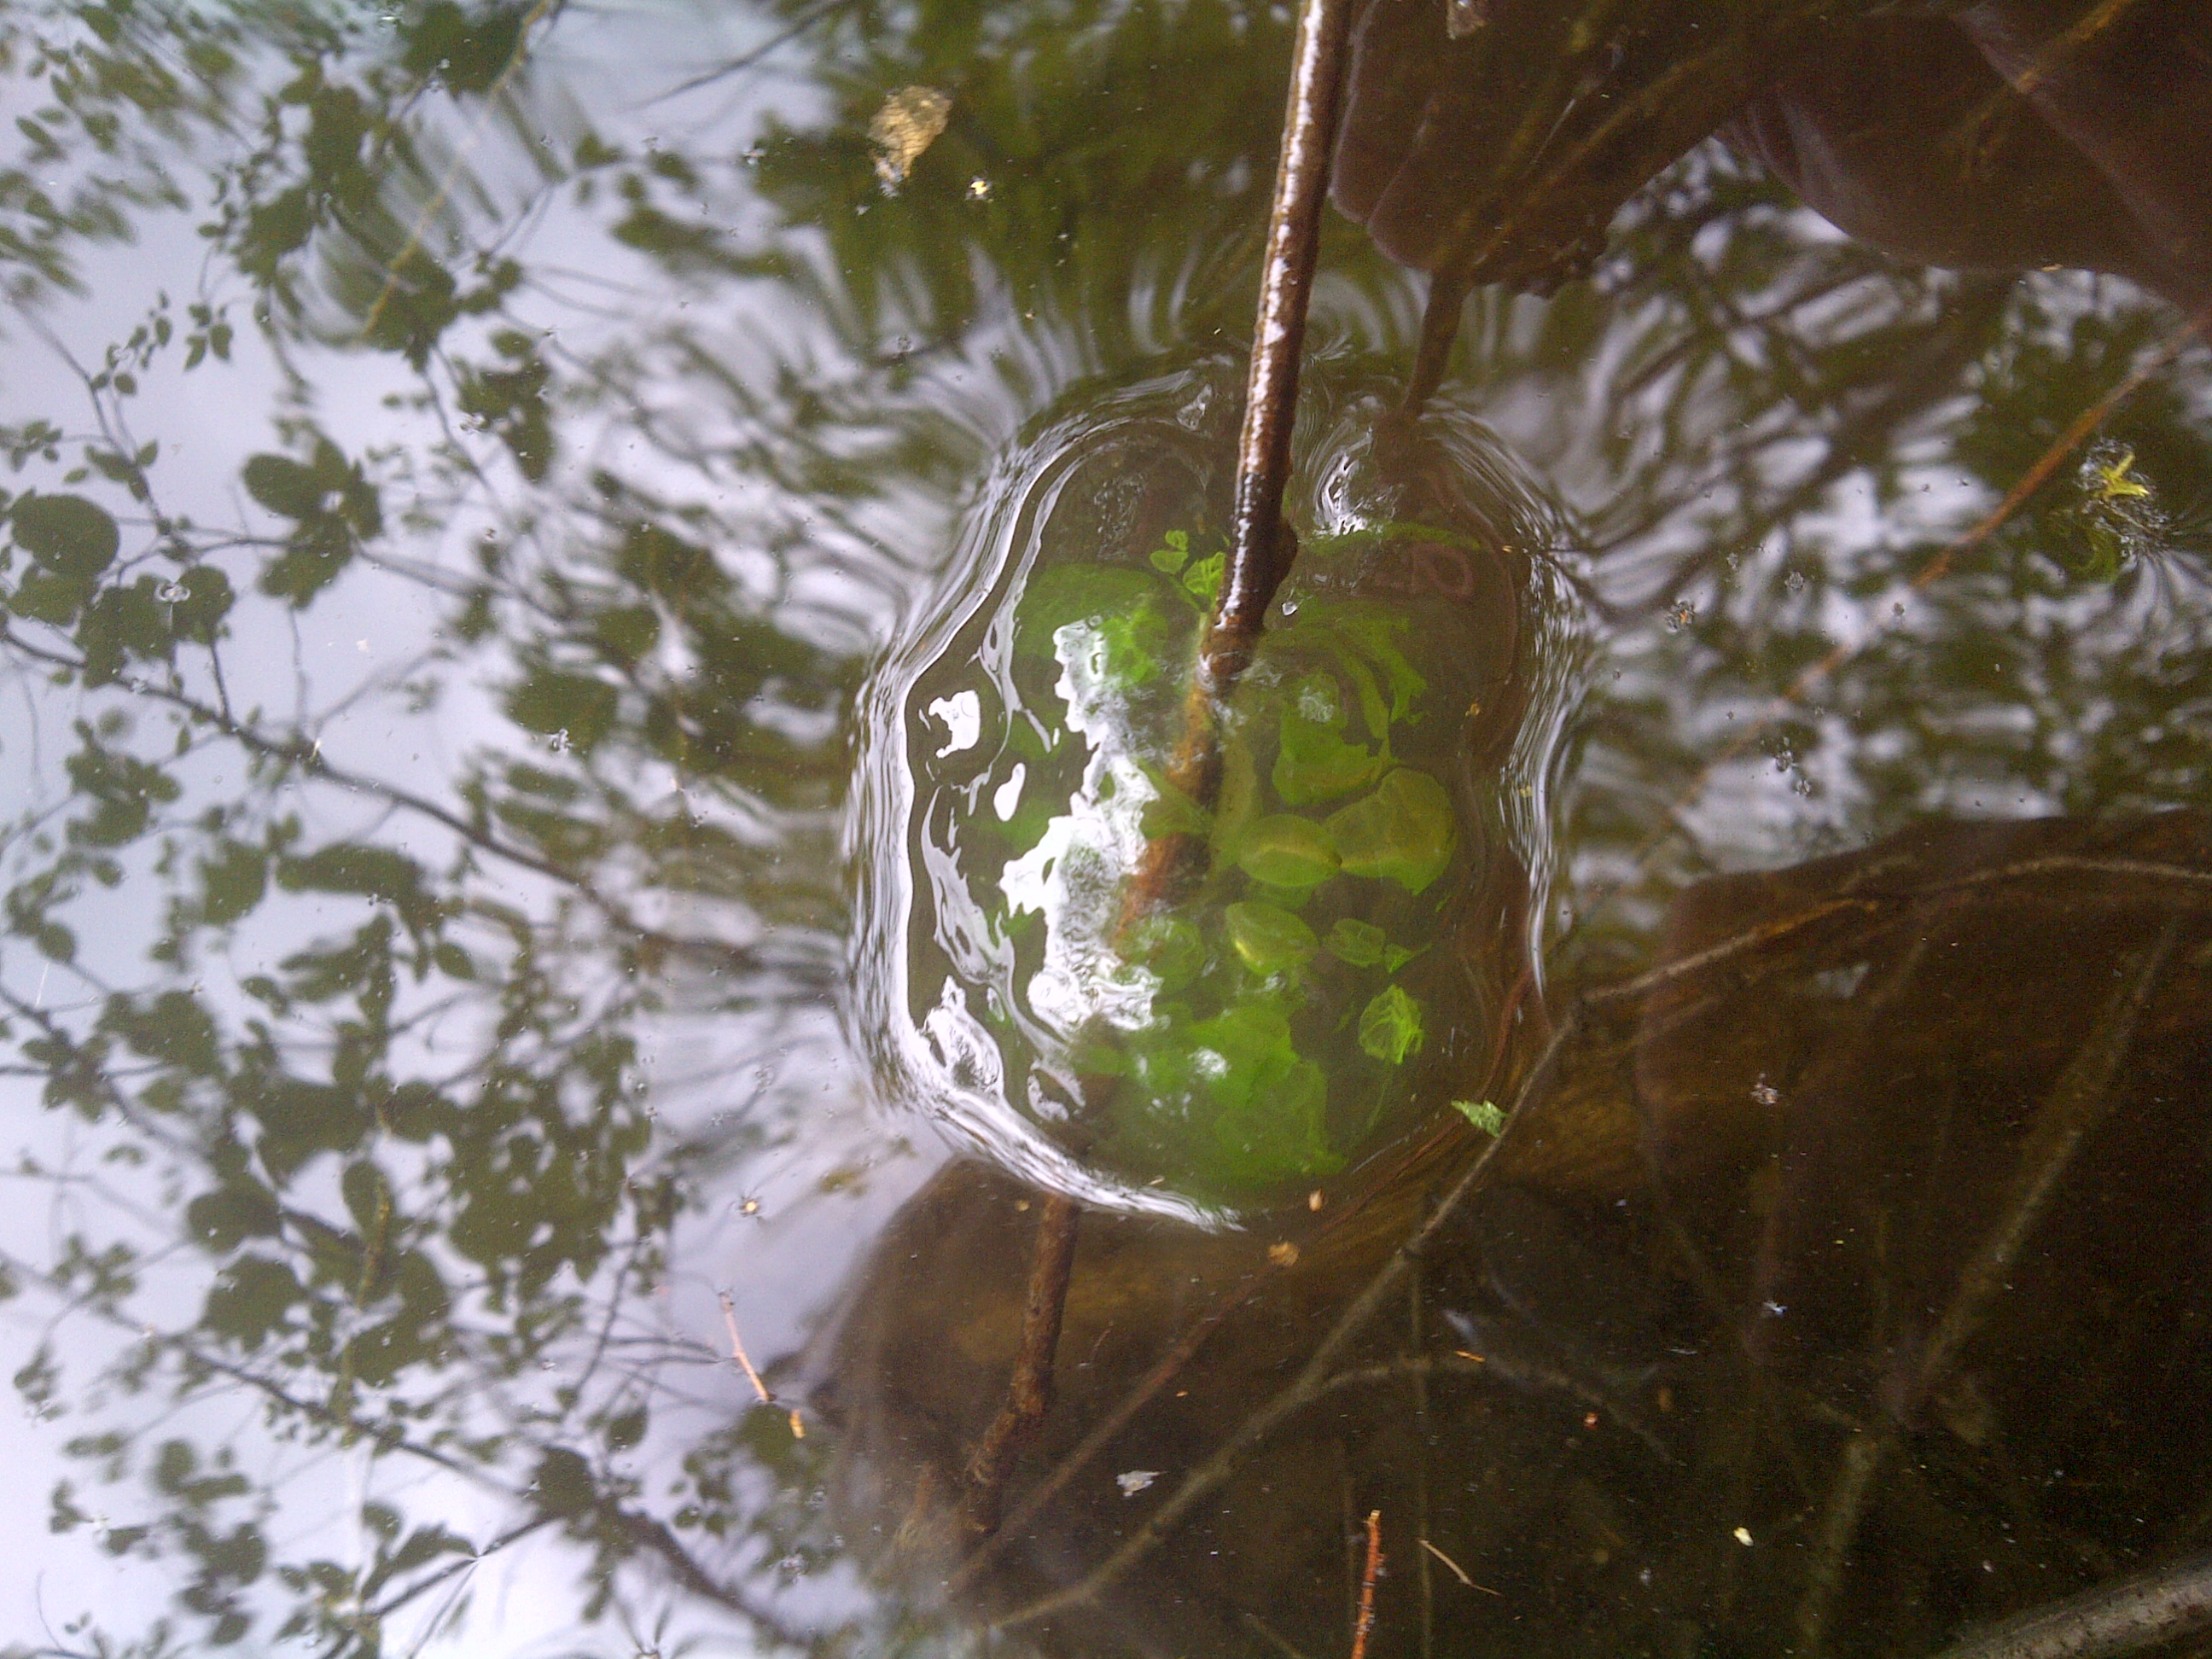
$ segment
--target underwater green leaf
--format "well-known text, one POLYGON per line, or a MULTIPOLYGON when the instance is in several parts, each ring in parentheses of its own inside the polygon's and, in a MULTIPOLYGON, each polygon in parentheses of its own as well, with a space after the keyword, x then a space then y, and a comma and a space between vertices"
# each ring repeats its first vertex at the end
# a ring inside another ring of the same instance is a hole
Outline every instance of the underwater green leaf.
POLYGON ((1419 1004, 1400 987, 1392 985, 1376 996, 1363 1011, 1358 1022, 1358 1039, 1362 1050, 1370 1056, 1393 1065, 1401 1064, 1424 1044, 1425 1032, 1419 1004))
POLYGON ((1299 817, 1279 813, 1260 819, 1243 837, 1237 854, 1237 863, 1250 878, 1272 886, 1293 889, 1311 888, 1334 873, 1340 862, 1338 854, 1322 827, 1299 817))
POLYGON ((1330 952, 1342 961, 1353 967, 1370 967, 1381 963, 1389 946, 1387 936, 1381 928, 1354 917, 1340 918, 1332 927, 1326 943, 1330 952))
POLYGON ((1164 546, 1152 550, 1148 558, 1153 568, 1172 576, 1182 571, 1188 562, 1189 555, 1188 532, 1182 531, 1170 531, 1164 535, 1164 546))
POLYGON ((1457 833, 1449 797, 1442 785, 1426 773, 1401 767, 1387 776, 1373 793, 1340 810, 1327 820, 1327 830, 1346 874, 1394 880, 1413 894, 1425 890, 1449 866, 1457 833))
POLYGON ((1310 960, 1321 947, 1312 928, 1297 915, 1279 906, 1261 901, 1248 901, 1228 906, 1224 916, 1231 943, 1247 966, 1263 976, 1293 970, 1310 960))
POLYGON ((1183 586, 1209 609, 1218 602, 1225 575, 1225 554, 1218 551, 1191 566, 1182 575, 1183 586))
POLYGON ((1149 778, 1158 794, 1144 806, 1140 822, 1143 833, 1150 840, 1170 835, 1207 836, 1212 827, 1212 815, 1164 777, 1154 776, 1149 778))
POLYGON ((1018 654, 1052 659, 1054 653, 1054 634, 1070 623, 1157 613, 1155 579, 1140 571, 1117 565, 1066 565, 1036 573, 1022 596, 1017 610, 1015 647, 1018 654))
POLYGON ((1121 951, 1124 959, 1152 973, 1160 991, 1178 991, 1195 978, 1204 965, 1206 951, 1196 924, 1182 916, 1158 915, 1145 918, 1131 927, 1121 951))
POLYGON ((1341 1167, 1342 1160, 1328 1146, 1325 1124, 1327 1080, 1318 1066, 1297 1055, 1278 1052, 1262 1066, 1245 1102, 1222 1113, 1214 1121, 1214 1135, 1225 1173, 1232 1179, 1255 1185, 1328 1175, 1341 1167))
POLYGON ((1316 674, 1298 684, 1280 723, 1279 750, 1271 776, 1276 792, 1288 805, 1303 805, 1341 796, 1374 782, 1386 763, 1382 757, 1338 735, 1346 716, 1338 683, 1328 674, 1316 674))

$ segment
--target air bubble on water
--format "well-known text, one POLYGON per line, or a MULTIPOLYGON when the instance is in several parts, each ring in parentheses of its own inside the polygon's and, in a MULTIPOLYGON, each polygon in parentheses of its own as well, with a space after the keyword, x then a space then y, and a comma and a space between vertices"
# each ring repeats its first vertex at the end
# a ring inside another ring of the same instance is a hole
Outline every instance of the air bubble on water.
POLYGON ((1802 592, 1807 584, 1807 578, 1802 571, 1791 570, 1784 576, 1784 587, 1792 593, 1802 592))
POLYGON ((1801 773, 1793 781, 1791 787, 1795 793, 1802 797, 1809 797, 1813 792, 1814 786, 1810 778, 1801 773))
POLYGON ((1280 613, 1285 618, 1293 617, 1297 614, 1298 604, 1297 600, 1286 599, 1280 603, 1280 613))
POLYGON ((564 753, 571 747, 571 740, 567 728, 560 728, 547 739, 548 746, 553 753, 564 753))
POLYGON ((991 182, 980 175, 971 179, 967 190, 968 198, 972 201, 985 202, 990 199, 992 193, 991 182))
POLYGON ((190 589, 180 582, 168 581, 159 585, 155 591, 156 599, 166 603, 173 604, 190 599, 190 589))

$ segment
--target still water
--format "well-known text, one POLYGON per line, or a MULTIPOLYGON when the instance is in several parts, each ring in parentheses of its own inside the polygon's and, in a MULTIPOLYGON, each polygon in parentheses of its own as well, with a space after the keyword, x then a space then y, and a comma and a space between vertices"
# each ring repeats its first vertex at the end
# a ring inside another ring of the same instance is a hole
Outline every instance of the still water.
POLYGON ((2198 1, 1948 7, 1374 2, 1358 17, 1286 512, 1304 545, 1205 803, 1164 787, 1191 632, 1213 588, 1292 21, 1247 0, 185 5, 9 3, 0 11, 1 486, 0 1097, 7 1107, 0 1651, 15 1654, 1621 1655, 1935 1654, 1978 1624, 2197 1559, 2212 1545, 2212 1143, 2203 1109, 2212 1040, 2212 358, 2188 320, 2212 294, 2212 16, 2198 1), (1069 1198, 1080 1210, 1048 1408, 999 1481, 974 1472, 1023 1340, 1032 1255, 1069 1198), (1154 844, 1200 848, 1202 872, 1147 909, 1127 897, 1154 844), (1405 413, 1427 308, 1440 388, 1405 413))

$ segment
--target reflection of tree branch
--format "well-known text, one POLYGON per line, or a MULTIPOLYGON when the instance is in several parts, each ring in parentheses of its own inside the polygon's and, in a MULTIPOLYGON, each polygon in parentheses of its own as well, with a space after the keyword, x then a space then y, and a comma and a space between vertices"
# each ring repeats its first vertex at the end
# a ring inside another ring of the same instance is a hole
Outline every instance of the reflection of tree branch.
MULTIPOLYGON (((437 803, 393 784, 332 764, 322 756, 319 744, 296 734, 279 738, 235 719, 230 713, 173 687, 140 683, 136 693, 180 709, 257 755, 296 768, 308 777, 353 793, 371 796, 434 821, 478 849, 576 892, 616 927, 636 939, 678 954, 747 973, 808 969, 807 978, 827 982, 829 964, 788 958, 775 963, 748 947, 665 933, 647 926, 583 875, 499 837, 437 803)), ((31 658, 81 673, 85 665, 76 657, 36 645, 0 625, 0 641, 31 658)))
MULTIPOLYGON (((1988 328, 2002 316, 2014 289, 2010 279, 1963 283, 1966 302, 1946 307, 1942 325, 1901 368, 1887 372, 1876 395, 1844 414, 1828 433, 1820 459, 1776 501, 1760 508, 1746 529, 1728 538, 1711 538, 1670 568, 1662 582, 1636 599, 1601 604, 1609 621, 1632 616, 1679 592, 1706 572, 1731 545, 1755 545, 1769 532, 1817 507, 1834 484, 1866 465, 1869 453, 1887 449, 1899 429, 1954 391, 1960 376, 1984 349, 1988 328)), ((1691 483, 1680 493, 1684 500, 1714 487, 1711 478, 1691 483)), ((1790 431, 1784 439, 1793 445, 1804 434, 1790 431)))
POLYGON ((691 1593, 739 1614, 757 1630, 788 1646, 798 1648, 807 1646, 806 1638, 736 1589, 710 1576, 663 1522, 654 1517, 635 1513, 607 1499, 599 1504, 599 1513, 627 1539, 659 1558, 668 1566, 679 1585, 691 1593))
MULTIPOLYGON (((473 1572, 484 1560, 557 1520, 557 1516, 542 1513, 514 1528, 470 1554, 455 1560, 356 1616, 358 1626, 372 1629, 417 1598, 461 1574, 473 1572)), ((345 1634, 323 1650, 320 1659, 335 1659, 360 1638, 357 1632, 345 1634)))

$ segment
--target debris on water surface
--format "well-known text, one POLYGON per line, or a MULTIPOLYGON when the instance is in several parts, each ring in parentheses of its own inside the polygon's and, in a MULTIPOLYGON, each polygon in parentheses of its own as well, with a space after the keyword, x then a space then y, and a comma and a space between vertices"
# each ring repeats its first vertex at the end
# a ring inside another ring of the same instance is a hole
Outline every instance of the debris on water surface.
POLYGON ((1124 1498, 1132 1498, 1147 1488, 1158 1480, 1161 1472, 1154 1470, 1134 1469, 1120 1473, 1114 1478, 1124 1498))
POLYGON ((916 159, 942 134, 948 124, 953 100, 939 88, 910 85, 891 94, 869 123, 869 138, 876 151, 875 171, 886 191, 896 190, 907 178, 916 159))

